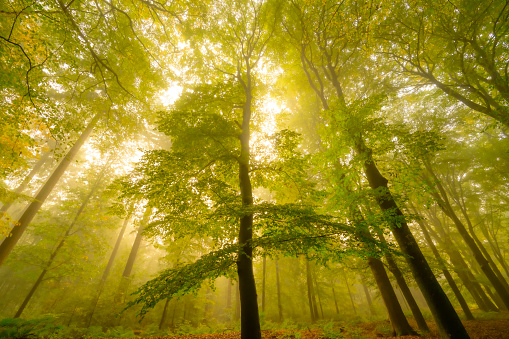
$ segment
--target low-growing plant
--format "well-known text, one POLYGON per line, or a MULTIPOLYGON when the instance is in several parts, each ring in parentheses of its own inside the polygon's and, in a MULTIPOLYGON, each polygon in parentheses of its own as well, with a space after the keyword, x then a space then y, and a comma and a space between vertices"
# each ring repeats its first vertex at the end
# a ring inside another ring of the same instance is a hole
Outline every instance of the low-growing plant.
POLYGON ((340 339, 345 338, 345 337, 342 332, 343 331, 336 328, 335 330, 334 325, 334 323, 331 321, 324 325, 322 329, 323 337, 326 339, 340 339))
MULTIPOLYGON (((105 337, 110 338, 128 338, 135 337, 135 335, 133 331, 128 329, 126 329, 121 326, 115 326, 117 327, 109 328, 105 333, 105 337)), ((150 335, 153 336, 155 335, 150 335)))
POLYGON ((381 322, 375 326, 375 331, 377 335, 380 334, 384 336, 392 336, 393 330, 393 329, 389 322, 387 321, 383 321, 385 322, 381 322))
POLYGON ((10 338, 14 339, 29 338, 50 338, 55 333, 59 331, 62 327, 58 325, 54 324, 54 318, 49 316, 41 318, 28 320, 16 318, 14 319, 9 318, 0 320, 0 338, 10 338))

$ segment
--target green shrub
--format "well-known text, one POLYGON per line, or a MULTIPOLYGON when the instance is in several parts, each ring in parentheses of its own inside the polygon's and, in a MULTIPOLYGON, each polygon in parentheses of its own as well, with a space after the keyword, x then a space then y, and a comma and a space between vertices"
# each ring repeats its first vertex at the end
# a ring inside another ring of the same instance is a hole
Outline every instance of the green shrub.
MULTIPOLYGON (((117 327, 109 328, 105 333, 105 337, 108 338, 126 338, 135 337, 135 335, 133 331, 128 329, 126 329, 121 326, 115 326, 117 327)), ((155 336, 153 333, 151 336, 155 336)))
POLYGON ((14 339, 31 338, 51 338, 55 333, 59 331, 62 327, 54 324, 54 318, 49 316, 41 318, 28 320, 18 318, 14 319, 9 318, 0 320, 0 338, 10 338, 14 339))
POLYGON ((376 333, 385 336, 392 336, 394 331, 391 325, 387 320, 376 325, 375 330, 376 333))
POLYGON ((323 337, 327 339, 340 339, 345 338, 345 337, 341 331, 334 329, 334 323, 331 321, 324 325, 322 329, 323 337))

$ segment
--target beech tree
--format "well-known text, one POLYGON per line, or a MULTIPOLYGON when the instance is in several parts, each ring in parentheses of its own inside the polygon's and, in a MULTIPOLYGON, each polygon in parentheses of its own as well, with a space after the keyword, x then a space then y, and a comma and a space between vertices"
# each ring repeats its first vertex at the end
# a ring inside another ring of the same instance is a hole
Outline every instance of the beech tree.
POLYGON ((344 320, 365 315, 375 322, 388 315, 395 335, 415 334, 403 312, 406 299, 421 332, 429 325, 419 309, 427 304, 443 338, 468 338, 451 301, 457 302, 467 319, 485 317, 479 313, 509 309, 508 228, 508 74, 507 40, 509 5, 506 1, 427 2, 420 0, 370 1, 291 0, 179 1, 136 0, 56 1, 5 0, 0 3, 0 235, 0 308, 0 316, 18 318, 0 320, 0 332, 8 325, 39 323, 48 313, 59 327, 56 337, 139 335, 162 337, 179 332, 233 329, 240 323, 242 338, 261 338, 261 327, 276 322, 311 322, 333 333, 335 323, 324 324, 325 319, 344 320), (102 158, 113 149, 120 154, 117 163, 107 166, 96 190, 92 190, 102 158), (124 220, 126 206, 132 206, 134 231, 124 220), (105 190, 104 185, 116 176, 123 176, 105 190))
MULTIPOLYGON (((442 336, 454 338, 468 338, 468 335, 449 300, 436 279, 412 234, 402 212, 388 187, 388 180, 381 174, 374 157, 373 149, 366 141, 373 137, 372 132, 376 130, 376 120, 371 120, 372 114, 381 108, 381 103, 384 97, 378 93, 383 89, 377 84, 360 86, 354 82, 352 88, 345 86, 348 81, 347 67, 354 65, 362 67, 360 49, 365 42, 362 38, 368 24, 367 18, 373 17, 377 7, 370 5, 362 5, 347 7, 343 4, 327 3, 311 3, 301 4, 294 2, 293 7, 297 17, 288 31, 300 56, 302 67, 310 84, 325 110, 328 122, 327 126, 338 139, 345 138, 346 146, 355 152, 359 160, 363 165, 363 172, 372 190, 377 203, 383 213, 400 248, 404 254, 415 278, 428 303, 442 336), (356 31, 347 33, 339 26, 348 20, 355 21, 356 31), (363 90, 360 95, 354 96, 359 87, 363 90)), ((361 70, 370 73, 367 67, 361 70)))
POLYGON ((410 77, 409 81, 420 85, 431 84, 446 94, 470 108, 490 117, 509 127, 509 113, 508 109, 509 93, 507 67, 509 63, 509 56, 507 52, 509 7, 506 1, 493 1, 488 3, 481 1, 432 3, 412 0, 395 2, 382 6, 383 13, 391 12, 382 23, 383 28, 373 35, 383 41, 381 48, 383 53, 391 57, 399 66, 401 71, 410 77))

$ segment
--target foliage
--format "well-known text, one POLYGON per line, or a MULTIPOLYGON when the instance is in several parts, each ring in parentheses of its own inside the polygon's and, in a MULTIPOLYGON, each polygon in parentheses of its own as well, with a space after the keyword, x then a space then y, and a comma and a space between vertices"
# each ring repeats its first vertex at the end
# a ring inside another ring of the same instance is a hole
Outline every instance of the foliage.
POLYGON ((416 83, 429 84, 470 108, 487 115, 506 126, 509 124, 508 116, 507 66, 509 55, 506 47, 508 26, 507 22, 508 10, 507 4, 496 1, 487 4, 480 0, 456 3, 430 3, 418 0, 393 2, 384 9, 392 12, 380 23, 382 28, 377 36, 383 41, 380 48, 383 52, 395 61, 397 67, 416 83))
MULTIPOLYGON (((288 328, 275 336, 305 337, 308 320, 304 260, 313 260, 316 289, 324 309, 324 319, 350 317, 347 287, 342 282, 343 268, 350 283, 366 273, 365 256, 379 257, 387 250, 399 255, 387 226, 417 219, 427 224, 439 251, 448 254, 451 248, 444 239, 451 238, 461 254, 466 253, 451 222, 441 215, 428 169, 433 169, 458 217, 466 222, 501 270, 507 276, 508 212, 508 52, 509 8, 504 1, 431 2, 422 0, 372 1, 367 2, 318 0, 214 1, 43 1, 11 0, 0 4, 0 202, 16 202, 8 214, 0 215, 0 236, 7 234, 23 205, 37 190, 33 184, 20 195, 12 190, 54 141, 60 144, 53 160, 33 181, 40 183, 96 113, 104 113, 90 140, 29 227, 26 236, 0 270, 1 316, 10 316, 45 267, 50 271, 27 308, 26 317, 36 317, 47 309, 63 315, 52 323, 74 325, 57 329, 51 337, 119 337, 137 334, 166 335, 169 329, 179 333, 202 333, 240 326, 235 317, 234 265, 242 252, 238 244, 238 224, 244 216, 253 216, 252 258, 259 296, 262 279, 267 298, 265 329, 288 328), (95 179, 96 165, 113 148, 121 160, 107 168, 107 182, 120 173, 126 176, 94 195, 53 260, 49 261, 95 179), (403 217, 379 211, 374 202, 388 197, 388 189, 370 190, 362 171, 367 161, 375 161, 400 209, 410 202, 417 208, 403 217), (126 283, 121 276, 144 209, 152 210, 131 278, 126 283), (97 282, 117 234, 119 222, 118 217, 132 216, 107 282, 97 292, 97 282), (254 199, 252 206, 243 204, 239 181, 239 163, 247 163, 254 199), (277 323, 275 259, 279 259, 284 323, 277 323), (90 329, 78 328, 97 294, 97 311, 90 329), (390 244, 386 245, 365 238, 373 230, 383 230, 390 244), (242 154, 241 134, 249 129, 249 152, 242 154), (136 293, 118 301, 118 285, 136 293), (171 297, 165 319, 161 319, 165 299, 171 297), (243 122, 248 101, 251 117, 246 127, 243 122), (112 316, 127 305, 134 306, 117 318, 112 316), (145 317, 140 324, 134 320, 138 308, 145 317), (162 104, 165 95, 177 100, 162 104), (340 306, 337 314, 332 300, 340 306)), ((39 336, 38 319, 12 322, 8 336, 39 336)), ((339 328, 322 320, 323 334, 329 337, 357 337, 352 325, 339 328)), ((428 260, 435 262, 419 231, 411 229, 428 260)), ((356 306, 367 304, 351 284, 356 306)), ((458 269, 451 258, 445 255, 446 267, 458 269)), ((380 324, 376 331, 389 335, 389 327, 380 324)), ((485 278, 474 272, 476 280, 487 283, 485 278)), ((415 283, 404 268, 410 286, 415 283)), ((476 300, 464 294, 470 306, 476 300)))
POLYGON ((30 338, 52 338, 52 334, 63 328, 60 326, 55 324, 55 319, 50 316, 28 320, 16 318, 14 319, 4 319, 0 320, 0 338, 11 338, 15 339, 30 338))

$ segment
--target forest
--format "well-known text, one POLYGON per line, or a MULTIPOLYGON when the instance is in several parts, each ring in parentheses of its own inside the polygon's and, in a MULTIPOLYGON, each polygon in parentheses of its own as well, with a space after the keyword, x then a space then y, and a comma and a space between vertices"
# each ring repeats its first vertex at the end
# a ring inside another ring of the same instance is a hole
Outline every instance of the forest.
POLYGON ((0 338, 112 338, 189 336, 185 338, 369 338, 399 336, 411 338, 508 338, 509 322, 509 0, 73 0, 1 0, 0 13, 0 338))

